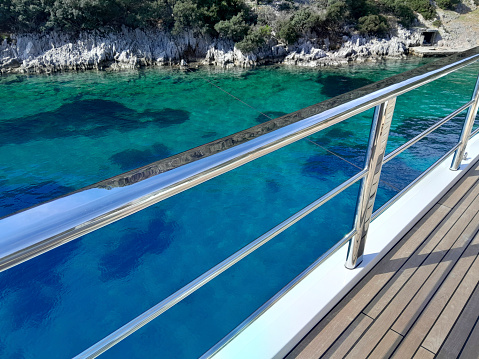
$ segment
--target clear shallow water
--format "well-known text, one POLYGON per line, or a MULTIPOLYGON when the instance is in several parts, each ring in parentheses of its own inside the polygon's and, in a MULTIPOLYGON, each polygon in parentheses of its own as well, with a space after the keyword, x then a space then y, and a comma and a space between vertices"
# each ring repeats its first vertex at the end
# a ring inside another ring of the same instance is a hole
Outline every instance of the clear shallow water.
MULTIPOLYGON (((0 357, 60 358, 75 355, 167 296, 200 274, 354 174, 359 171, 306 139, 276 152, 0 274, 0 331, 0 357)), ((2 195, 1 216, 254 125, 268 119, 209 84, 205 77, 268 116, 276 117, 417 66, 417 61, 356 66, 327 70, 268 68, 249 70, 180 72, 168 69, 150 69, 137 72, 65 74, 50 76, 0 78, 0 188, 2 195)), ((285 232, 187 299, 106 353, 104 357, 120 358, 145 357, 197 357, 214 344, 342 237, 351 228, 358 187, 353 187, 285 232)), ((399 97, 388 147, 392 150, 468 100, 478 71, 476 66, 399 97)), ((386 165, 376 208, 448 150, 457 139, 462 125, 459 118, 386 165)), ((362 165, 372 112, 365 113, 313 136, 309 139, 339 154, 358 166, 362 165)))

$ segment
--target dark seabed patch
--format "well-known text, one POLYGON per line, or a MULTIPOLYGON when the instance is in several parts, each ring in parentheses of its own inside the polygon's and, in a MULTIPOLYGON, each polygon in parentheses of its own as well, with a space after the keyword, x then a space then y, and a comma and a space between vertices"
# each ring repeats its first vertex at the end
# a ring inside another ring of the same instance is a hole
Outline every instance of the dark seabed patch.
POLYGON ((276 118, 286 115, 288 113, 277 111, 267 111, 260 114, 256 117, 256 122, 261 123, 263 123, 276 118))
POLYGON ((395 158, 383 166, 381 173, 381 179, 384 185, 389 184, 396 189, 402 189, 410 183, 423 172, 419 170, 414 169, 407 165, 405 161, 400 158, 395 158))
POLYGON ((161 110, 155 111, 148 110, 143 112, 137 112, 115 101, 95 99, 93 100, 82 100, 65 104, 53 111, 38 114, 0 122, 0 144, 23 143, 43 139, 51 139, 74 136, 85 136, 94 138, 104 136, 110 131, 115 131, 125 132, 141 128, 147 124, 162 128, 183 123, 189 120, 190 112, 183 110, 166 108, 161 110))
POLYGON ((347 130, 340 128, 341 124, 337 124, 339 125, 334 126, 330 129, 324 130, 325 134, 324 135, 330 138, 341 139, 346 139, 351 137, 355 135, 353 131, 347 130))
MULTIPOLYGON (((310 156, 302 166, 302 173, 308 176, 325 179, 329 177, 334 177, 337 173, 342 173, 349 177, 353 176, 360 171, 360 169, 327 151, 323 149, 318 149, 314 155, 310 156)), ((364 155, 365 151, 363 146, 352 146, 348 144, 337 145, 326 148, 331 151, 357 166, 361 168, 364 161, 364 155)))
POLYGON ((13 76, 11 77, 3 78, 3 80, 0 76, 0 84, 3 85, 11 85, 19 83, 22 83, 26 78, 26 76, 13 76))
POLYGON ((190 113, 188 111, 175 109, 166 108, 159 111, 152 111, 148 110, 138 114, 139 118, 143 120, 148 119, 148 121, 153 122, 160 127, 166 127, 174 125, 181 124, 189 120, 190 113))
MULTIPOLYGON (((394 119, 397 121, 398 125, 394 127, 391 131, 395 135, 410 139, 422 132, 431 126, 439 122, 443 118, 433 117, 408 117, 403 119, 401 118, 394 119)), ((460 115, 440 127, 433 132, 433 134, 440 134, 445 135, 456 134, 460 134, 465 119, 465 115, 460 115)))
POLYGON ((383 166, 379 184, 379 188, 374 206, 374 210, 378 209, 401 190, 404 188, 422 173, 422 171, 410 168, 405 161, 397 157, 392 160, 383 166))
POLYGON ((208 132, 202 135, 201 138, 206 138, 204 139, 215 137, 218 135, 217 132, 213 131, 209 131, 211 132, 208 132))
POLYGON ((353 90, 370 84, 375 82, 369 79, 358 77, 354 78, 341 75, 337 74, 327 74, 319 73, 316 82, 322 84, 321 94, 330 97, 334 97, 339 95, 353 90))
POLYGON ((130 149, 117 153, 109 158, 110 162, 114 163, 120 166, 121 170, 128 171, 140 167, 165 158, 169 157, 172 153, 165 145, 161 144, 154 144, 151 148, 143 150, 130 149))
POLYGON ((159 254, 169 247, 176 226, 174 221, 165 220, 165 214, 160 212, 150 222, 140 224, 141 228, 137 228, 134 232, 123 235, 119 240, 119 245, 101 257, 99 264, 99 268, 101 272, 101 280, 105 282, 126 277, 139 265, 143 256, 147 254, 159 254))
POLYGON ((54 181, 47 181, 32 185, 27 185, 16 188, 12 190, 8 190, 8 182, 5 180, 1 180, 0 185, 2 206, 0 208, 0 218, 22 209, 27 208, 36 204, 50 200, 74 191, 75 189, 71 187, 64 186, 54 181))
POLYGON ((277 193, 279 192, 281 187, 277 180, 272 179, 268 179, 267 181, 266 179, 266 187, 269 192, 273 193, 277 193))
POLYGON ((72 257, 79 246, 79 239, 77 239, 45 253, 4 272, 0 273, 0 298, 3 302, 7 297, 15 296, 14 302, 9 311, 9 318, 3 318, 10 323, 12 330, 17 330, 26 326, 30 327, 33 326, 37 327, 41 326, 44 321, 49 320, 52 311, 55 307, 57 303, 61 302, 59 297, 63 291, 62 278, 62 268, 68 260, 72 257))

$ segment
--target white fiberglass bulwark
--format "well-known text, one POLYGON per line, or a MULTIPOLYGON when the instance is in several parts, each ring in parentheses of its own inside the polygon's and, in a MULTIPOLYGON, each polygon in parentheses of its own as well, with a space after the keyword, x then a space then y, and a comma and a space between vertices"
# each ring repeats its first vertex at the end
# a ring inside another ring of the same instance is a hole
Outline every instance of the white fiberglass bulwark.
POLYGON ((343 246, 318 266, 279 299, 266 311, 242 330, 219 350, 215 347, 203 356, 217 359, 250 358, 283 358, 314 326, 322 318, 369 272, 373 267, 437 202, 468 170, 479 158, 479 136, 475 135, 468 143, 466 157, 458 171, 450 171, 450 167, 453 155, 449 155, 434 169, 423 178, 401 198, 371 223, 362 263, 356 268, 352 270, 345 268, 344 263, 348 248, 343 246))

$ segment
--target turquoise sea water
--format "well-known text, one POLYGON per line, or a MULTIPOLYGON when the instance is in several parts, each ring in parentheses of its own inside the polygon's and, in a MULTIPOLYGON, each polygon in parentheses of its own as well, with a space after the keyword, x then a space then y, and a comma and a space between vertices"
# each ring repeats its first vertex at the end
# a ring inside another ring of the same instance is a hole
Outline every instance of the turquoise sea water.
MULTIPOLYGON (((43 358, 61 358, 75 355, 160 301, 220 261, 359 171, 356 167, 325 151, 323 146, 358 166, 362 166, 372 113, 367 112, 298 142, 0 274, 0 357, 43 358)), ((271 67, 248 70, 223 70, 203 69, 190 73, 172 69, 152 69, 115 73, 99 72, 71 73, 48 76, 11 76, 0 78, 0 217, 101 180, 269 120, 259 112, 277 117, 353 89, 420 65, 419 60, 358 65, 335 69, 306 69, 271 67), (210 81, 243 101, 239 101, 206 81, 210 81)), ((341 238, 351 228, 358 187, 354 186, 282 234, 169 311, 106 353, 104 357, 119 358, 154 357, 189 358, 201 355, 341 238)), ((399 97, 388 144, 389 151, 405 142, 470 99, 479 66, 473 66, 399 97)), ((458 140, 463 114, 385 166, 376 208, 402 188, 449 149, 458 140)))

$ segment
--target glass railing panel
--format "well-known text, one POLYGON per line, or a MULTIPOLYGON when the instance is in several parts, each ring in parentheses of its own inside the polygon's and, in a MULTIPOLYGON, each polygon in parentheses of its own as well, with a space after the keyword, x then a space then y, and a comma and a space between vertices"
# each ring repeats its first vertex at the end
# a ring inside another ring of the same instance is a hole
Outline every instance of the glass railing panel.
POLYGON ((260 306, 300 273, 322 253, 332 246, 352 228, 357 195, 359 188, 358 183, 269 242, 203 287, 186 299, 105 353, 104 358, 131 357, 140 351, 147 357, 183 358, 199 356, 227 334, 260 306))
POLYGON ((328 171, 328 176, 337 172, 343 172, 350 177, 359 172, 359 168, 363 169, 365 165, 365 157, 366 151, 374 109, 371 109, 311 136, 305 139, 317 147, 313 157, 311 159, 316 168, 320 168, 324 171, 328 171))

